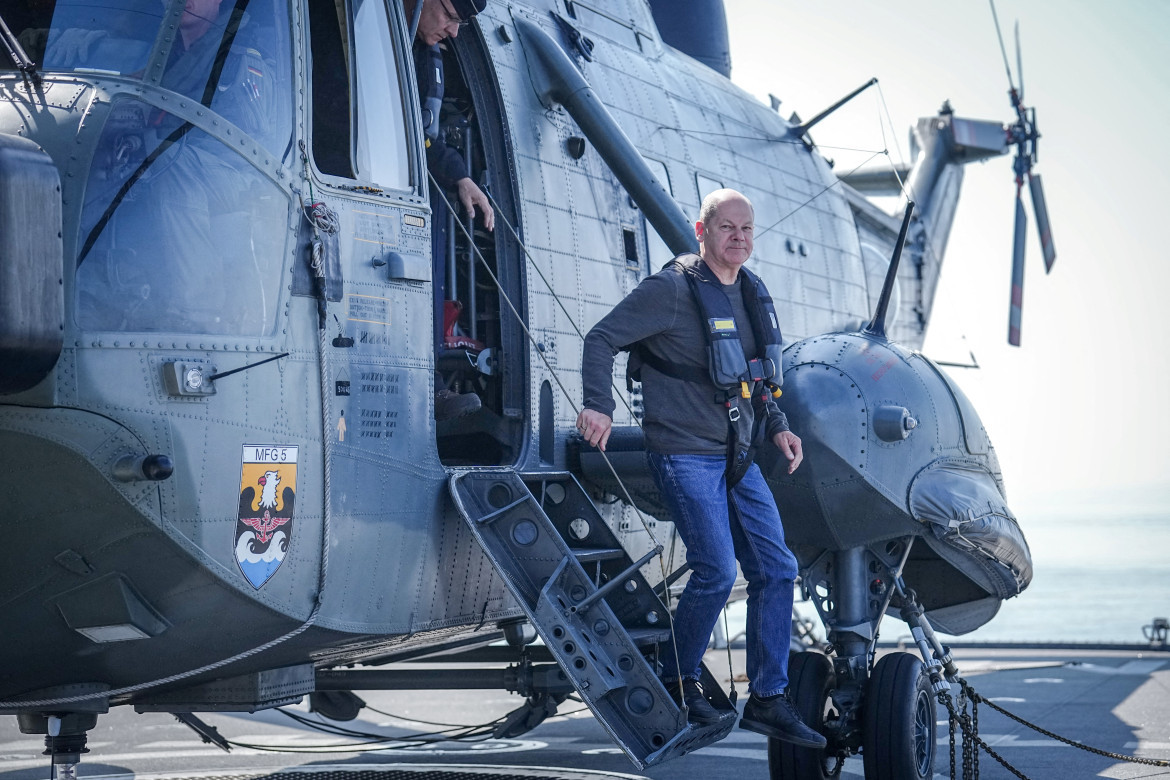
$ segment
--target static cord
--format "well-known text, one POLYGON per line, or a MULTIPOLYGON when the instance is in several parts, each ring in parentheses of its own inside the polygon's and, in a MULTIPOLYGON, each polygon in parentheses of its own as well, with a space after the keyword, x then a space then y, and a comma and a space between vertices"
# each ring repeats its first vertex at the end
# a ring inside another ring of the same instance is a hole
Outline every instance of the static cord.
MULTIPOLYGON (((508 229, 514 239, 520 247, 531 266, 536 272, 555 301, 583 343, 585 337, 575 320, 565 306, 561 298, 557 293, 515 228, 507 218, 499 204, 492 196, 490 192, 484 192, 492 203, 496 215, 508 229)), ((638 427, 642 429, 642 422, 634 412, 625 395, 611 379, 611 387, 622 402, 630 416, 638 427)), ((677 527, 674 527, 671 533, 669 560, 674 561, 675 543, 678 538, 677 527)), ((664 589, 664 598, 668 612, 672 611, 672 595, 668 585, 664 589)), ((664 558, 659 555, 660 567, 664 584, 668 575, 664 558)), ((626 497, 632 506, 638 511, 627 491, 626 497)), ((576 412, 576 406, 566 392, 565 394, 576 412)), ((657 545, 657 540, 651 532, 651 538, 657 545)), ((602 452, 608 466, 609 458, 602 452)), ((646 526, 646 520, 642 519, 643 525, 646 526)), ((610 465, 610 472, 614 471, 612 465, 610 465)), ((676 662, 677 660, 677 646, 676 649, 676 662)), ((619 477, 618 482, 622 484, 619 477)))
MULTIPOLYGON (((457 220, 457 224, 469 242, 476 256, 493 281, 498 291, 519 325, 555 381, 574 413, 579 414, 580 409, 563 383, 558 373, 549 361, 543 350, 539 348, 537 340, 523 319, 518 309, 474 242, 474 238, 462 223, 457 220)), ((640 509, 636 505, 605 451, 599 451, 620 488, 628 504, 633 507, 654 546, 661 546, 640 509)), ((454 208, 433 175, 427 173, 440 196, 450 210, 454 208)))
MULTIPOLYGON (((112 690, 52 699, 34 700, 8 700, 0 701, 0 706, 7 708, 18 707, 22 708, 54 706, 92 700, 98 698, 108 698, 123 695, 174 682, 211 671, 242 660, 272 648, 302 633, 313 625, 317 619, 321 604, 319 593, 311 613, 300 626, 286 634, 262 645, 228 658, 191 670, 148 682, 112 690)), ((323 562, 327 559, 323 551, 323 562)))
MULTIPOLYGON (((494 207, 496 215, 508 229, 532 266, 580 339, 584 341, 585 336, 557 293, 514 227, 504 215, 502 209, 489 192, 485 192, 494 207)), ((620 399, 637 426, 642 427, 641 421, 635 414, 625 395, 611 379, 611 387, 620 399)))
MULTIPOLYGON (((464 724, 455 724, 440 722, 430 721, 418 718, 400 715, 373 707, 367 704, 365 709, 380 715, 412 723, 420 723, 426 725, 445 727, 450 729, 471 728, 478 728, 481 726, 476 726, 464 724)), ((563 713, 557 713, 556 717, 565 717, 582 712, 587 711, 589 707, 582 707, 563 713)), ((493 725, 503 719, 501 718, 489 724, 483 725, 493 725)), ((574 699, 574 701, 579 701, 579 699, 574 699)))
MULTIPOLYGON (((477 258, 493 281, 499 293, 537 353, 575 414, 579 415, 580 410, 573 398, 564 385, 558 373, 552 366, 544 352, 539 349, 537 342, 514 303, 475 243, 474 238, 460 219, 455 221, 464 235, 477 258)), ((618 474, 609 457, 603 450, 598 450, 622 492, 627 503, 635 512, 653 545, 659 549, 657 557, 664 582, 668 574, 662 553, 663 547, 651 529, 645 516, 632 498, 624 482, 618 474)), ((669 588, 667 588, 667 618, 671 632, 672 644, 676 658, 676 669, 678 655, 677 640, 670 612, 669 588)), ((453 214, 454 208, 447 196, 432 174, 428 170, 428 176, 436 191, 453 214)), ((681 673, 680 675, 680 696, 681 694, 681 673)))
POLYGON ((320 611, 327 578, 331 532, 331 519, 329 495, 330 485, 330 458, 331 442, 328 429, 330 423, 327 392, 328 372, 326 363, 325 330, 319 330, 319 343, 322 386, 322 413, 324 460, 324 500, 322 521, 321 558, 318 579, 318 589, 310 614, 302 624, 288 633, 264 644, 228 658, 191 670, 148 682, 104 692, 51 699, 24 701, 0 701, 0 705, 18 705, 23 708, 34 707, 55 706, 101 698, 115 697, 178 681, 214 670, 245 659, 265 651, 299 635, 315 624, 320 611))
MULTIPOLYGON (((755 233, 756 241, 761 236, 771 231, 819 198, 826 192, 841 183, 841 177, 835 180, 810 197, 791 211, 781 217, 773 223, 763 230, 755 233)), ((874 153, 864 161, 846 174, 848 176, 860 169, 866 165, 875 158, 883 154, 889 154, 885 149, 874 153)))
POLYGON ((727 607, 725 606, 722 611, 722 618, 724 630, 724 637, 727 653, 727 658, 729 674, 729 684, 730 688, 729 699, 734 706, 737 699, 737 694, 731 649, 731 638, 729 628, 727 613, 727 607))
POLYGON ((306 753, 336 753, 386 751, 412 749, 427 745, 448 742, 481 742, 490 738, 495 727, 502 723, 506 716, 502 716, 486 723, 467 726, 456 726, 436 732, 423 732, 394 736, 366 732, 313 720, 297 713, 291 712, 283 708, 277 708, 277 712, 310 729, 337 736, 353 737, 364 741, 354 743, 296 747, 258 744, 226 740, 232 746, 269 752, 306 753))
MULTIPOLYGON (((895 140, 894 146, 898 156, 899 163, 905 167, 906 161, 896 134, 894 125, 879 82, 877 93, 881 105, 881 109, 884 114, 884 119, 879 115, 879 125, 882 129, 884 143, 886 139, 885 128, 887 124, 895 140)), ((917 201, 908 185, 899 175, 893 161, 888 152, 888 144, 885 153, 890 162, 891 168, 903 194, 907 199, 917 201)))
POLYGON ((464 725, 448 724, 447 728, 433 731, 410 733, 405 735, 393 736, 350 728, 335 722, 325 722, 320 715, 315 719, 280 706, 277 711, 299 724, 320 732, 329 734, 374 740, 415 741, 448 734, 491 728, 501 722, 506 716, 497 717, 488 723, 464 725))

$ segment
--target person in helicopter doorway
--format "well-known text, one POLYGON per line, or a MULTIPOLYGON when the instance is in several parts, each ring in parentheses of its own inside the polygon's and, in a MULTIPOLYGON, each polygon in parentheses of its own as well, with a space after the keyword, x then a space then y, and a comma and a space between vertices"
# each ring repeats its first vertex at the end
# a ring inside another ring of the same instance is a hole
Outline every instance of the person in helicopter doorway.
POLYGON ((803 722, 786 694, 796 559, 786 546, 778 507, 751 453, 766 437, 786 456, 790 474, 802 463, 802 444, 773 400, 782 381, 781 336, 771 299, 760 278, 743 267, 753 251, 754 210, 748 199, 736 190, 720 189, 705 197, 695 229, 700 254, 682 254, 645 280, 589 331, 585 339, 582 365, 584 402, 576 427, 589 444, 604 450, 611 431, 614 402, 610 390, 613 364, 617 351, 631 351, 627 374, 642 382, 645 438, 651 472, 687 550, 691 576, 678 603, 675 625, 677 654, 666 652, 664 684, 687 705, 692 722, 711 723, 725 716, 704 697, 699 681, 700 665, 714 625, 737 579, 737 558, 747 580, 747 667, 751 692, 740 727, 801 746, 823 749, 827 741, 803 722))
MULTIPOLYGON (((482 215, 484 227, 490 231, 494 229, 494 212, 485 194, 468 174, 468 165, 459 152, 448 145, 440 128, 440 115, 444 94, 444 63, 440 45, 444 40, 457 38, 461 28, 486 6, 487 0, 403 0, 407 19, 413 19, 419 1, 418 21, 413 50, 419 91, 428 170, 440 187, 456 194, 466 213, 474 217, 477 208, 482 215)), ((437 349, 442 349, 452 336, 446 327, 447 299, 447 209, 443 199, 432 190, 432 260, 435 295, 435 340, 437 349)), ((435 395, 435 418, 440 421, 472 414, 481 407, 481 401, 475 393, 459 394, 440 386, 435 395)))

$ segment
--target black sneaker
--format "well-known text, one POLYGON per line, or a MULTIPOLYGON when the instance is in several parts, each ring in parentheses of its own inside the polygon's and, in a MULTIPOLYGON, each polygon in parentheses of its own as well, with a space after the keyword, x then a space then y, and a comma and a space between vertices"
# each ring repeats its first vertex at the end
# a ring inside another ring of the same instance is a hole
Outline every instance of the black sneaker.
POLYGON ((704 696, 699 681, 690 679, 682 679, 683 702, 679 702, 679 684, 677 680, 663 681, 664 685, 676 703, 682 706, 684 701, 688 709, 688 721, 695 724, 704 725, 715 723, 723 719, 729 713, 723 713, 712 705, 704 696))
POLYGON ((826 748, 827 742, 823 736, 806 725, 787 696, 783 694, 764 700, 752 693, 745 707, 739 727, 803 747, 818 749, 826 748))

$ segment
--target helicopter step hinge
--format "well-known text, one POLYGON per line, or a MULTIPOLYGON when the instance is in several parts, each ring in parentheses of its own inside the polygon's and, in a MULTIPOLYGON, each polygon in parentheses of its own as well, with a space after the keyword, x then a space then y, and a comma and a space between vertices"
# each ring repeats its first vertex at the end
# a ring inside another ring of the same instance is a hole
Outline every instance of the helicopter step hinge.
POLYGON ((708 725, 691 724, 658 677, 659 652, 670 652, 671 616, 639 569, 659 552, 656 548, 634 562, 584 490, 572 475, 564 472, 521 474, 511 469, 451 469, 450 490, 455 503, 496 570, 580 696, 615 741, 640 770, 721 740, 734 726, 734 709, 716 683, 705 686, 715 706, 726 710, 729 717, 708 725))

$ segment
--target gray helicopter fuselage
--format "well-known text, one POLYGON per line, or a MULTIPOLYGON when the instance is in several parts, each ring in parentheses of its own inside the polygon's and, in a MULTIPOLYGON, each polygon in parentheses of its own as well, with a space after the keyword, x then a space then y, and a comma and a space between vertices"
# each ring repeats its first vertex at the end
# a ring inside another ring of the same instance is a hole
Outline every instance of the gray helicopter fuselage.
MULTIPOLYGON (((485 632, 520 613, 447 495, 447 466, 464 465, 564 471, 580 394, 580 336, 671 254, 626 188, 565 109, 542 102, 517 20, 534 24, 566 51, 680 211, 694 218, 703 195, 719 186, 741 189, 755 204, 757 232, 753 265, 774 294, 787 344, 865 323, 883 269, 864 257, 859 232, 887 258, 897 226, 837 180, 828 162, 779 116, 711 70, 661 43, 648 5, 635 0, 571 5, 572 15, 553 3, 493 2, 447 51, 450 114, 470 122, 463 134, 472 170, 497 205, 495 233, 449 225, 452 278, 465 300, 458 329, 474 348, 436 346, 432 246, 441 209, 429 193, 414 68, 401 4, 253 2, 201 67, 183 74, 176 48, 184 3, 172 0, 129 34, 121 16, 9 24, 27 46, 41 46, 37 76, 0 71, 0 133, 35 141, 59 176, 60 192, 43 187, 45 221, 4 227, 59 235, 60 347, 55 359, 19 375, 0 405, 0 484, 9 499, 4 527, 11 549, 0 577, 0 623, 23 638, 1 650, 0 698, 45 695, 66 684, 126 687, 193 672, 186 682, 300 664, 330 665, 376 659, 485 632), (435 422, 436 370, 475 352, 483 362, 453 374, 484 396, 484 411, 470 421, 435 422), (60 227, 52 225, 51 199, 60 201, 60 227)), ((633 509, 618 502, 601 509, 635 558, 652 546, 633 509)), ((924 319, 899 333, 911 348, 922 346, 924 319)), ((619 402, 616 425, 633 426, 636 415, 619 402)), ((636 409, 620 367, 614 385, 636 409)), ((822 531, 790 529, 799 540, 822 531)))

